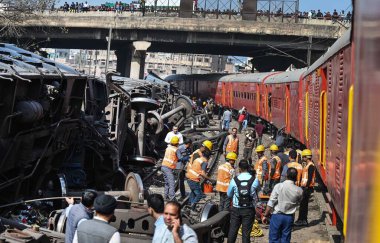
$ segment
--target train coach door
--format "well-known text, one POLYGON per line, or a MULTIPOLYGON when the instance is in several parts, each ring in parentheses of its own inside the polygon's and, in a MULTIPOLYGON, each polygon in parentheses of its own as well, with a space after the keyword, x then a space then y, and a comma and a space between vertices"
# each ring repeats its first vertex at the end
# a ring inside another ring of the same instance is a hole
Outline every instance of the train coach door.
POLYGON ((260 110, 260 89, 259 91, 260 87, 259 84, 256 84, 256 115, 259 116, 260 112, 259 114, 260 110))
POLYGON ((286 85, 285 102, 285 116, 286 132, 289 133, 290 131, 290 85, 286 85))
POLYGON ((320 140, 320 162, 324 169, 326 169, 326 135, 327 115, 327 92, 326 94, 327 89, 327 85, 326 74, 327 70, 326 69, 323 69, 319 70, 321 78, 321 83, 320 104, 320 140))
POLYGON ((222 84, 222 103, 225 107, 227 105, 226 102, 226 84, 224 81, 222 84))

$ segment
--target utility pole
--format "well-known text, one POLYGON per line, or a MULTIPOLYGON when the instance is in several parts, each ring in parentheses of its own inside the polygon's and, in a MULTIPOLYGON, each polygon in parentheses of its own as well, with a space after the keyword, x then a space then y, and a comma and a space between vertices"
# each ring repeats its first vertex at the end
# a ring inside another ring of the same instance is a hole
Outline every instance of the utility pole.
POLYGON ((107 38, 108 43, 107 50, 106 63, 105 70, 105 74, 106 76, 108 72, 109 62, 110 51, 112 36, 112 27, 110 27, 109 32, 109 34, 107 38))
POLYGON ((311 54, 312 42, 312 36, 309 36, 308 46, 307 57, 307 64, 309 68, 311 64, 311 56, 312 52, 311 54))

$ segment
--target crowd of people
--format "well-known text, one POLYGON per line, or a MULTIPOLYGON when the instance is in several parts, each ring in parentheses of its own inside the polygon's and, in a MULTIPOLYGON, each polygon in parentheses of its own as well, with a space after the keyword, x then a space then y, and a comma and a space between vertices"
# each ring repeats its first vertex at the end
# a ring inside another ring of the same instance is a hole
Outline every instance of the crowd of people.
MULTIPOLYGON (((123 1, 109 2, 105 2, 104 4, 96 5, 90 5, 87 1, 83 2, 72 2, 70 3, 66 2, 57 9, 53 5, 51 10, 57 10, 67 12, 72 12, 76 13, 94 11, 102 11, 122 13, 123 12, 135 12, 133 11, 151 12, 163 10, 167 11, 169 7, 173 11, 178 11, 180 6, 157 6, 157 0, 152 0, 151 3, 147 3, 146 0, 136 0, 129 3, 121 2, 123 1)), ((342 21, 351 22, 352 14, 349 10, 347 13, 343 10, 339 12, 335 9, 331 11, 322 12, 321 10, 299 11, 293 12, 284 12, 281 7, 274 11, 264 10, 257 10, 257 16, 268 16, 292 18, 296 17, 300 18, 317 19, 322 19, 336 21, 342 21)), ((235 15, 240 14, 242 5, 241 3, 236 9, 204 9, 202 6, 198 7, 198 0, 193 0, 194 13, 201 12, 199 13, 214 14, 230 14, 235 15)))
MULTIPOLYGON (((201 187, 205 183, 211 183, 219 196, 219 211, 230 211, 230 226, 228 230, 228 243, 235 242, 240 228, 242 235, 242 243, 250 242, 250 234, 255 222, 256 212, 256 206, 259 200, 259 196, 268 195, 269 199, 266 208, 262 213, 261 218, 263 224, 269 223, 269 242, 290 242, 293 225, 307 227, 308 223, 308 203, 313 190, 315 178, 315 168, 310 150, 298 151, 276 143, 266 148, 263 143, 264 125, 260 119, 251 127, 242 125, 249 115, 245 106, 238 113, 237 120, 241 129, 234 127, 230 129, 232 118, 232 111, 227 108, 222 110, 223 114, 219 113, 219 106, 210 99, 206 101, 194 101, 200 108, 214 110, 222 120, 223 129, 231 132, 226 136, 223 146, 223 152, 224 162, 220 162, 217 171, 216 180, 210 177, 207 172, 208 163, 213 150, 213 142, 209 140, 203 141, 198 149, 193 151, 193 141, 180 133, 177 126, 173 126, 171 131, 164 137, 167 145, 161 166, 161 170, 164 177, 165 186, 163 194, 152 194, 147 199, 148 212, 156 221, 153 242, 198 242, 196 233, 187 225, 181 221, 181 202, 189 195, 188 206, 191 215, 197 215, 196 206, 206 196, 201 187), (245 128, 243 156, 239 156, 239 135, 245 128), (181 198, 176 198, 175 187, 176 175, 179 184, 181 198), (294 216, 299 206, 298 220, 294 222, 294 216), (268 148, 270 152, 269 157, 265 152, 268 148), (185 181, 190 191, 186 192, 185 181), (253 152, 257 155, 253 161, 253 152)), ((116 201, 113 197, 106 195, 97 196, 96 191, 88 190, 83 193, 81 204, 72 205, 73 200, 68 197, 67 201, 70 205, 66 210, 67 221, 65 242, 101 242, 120 242, 120 235, 115 228, 107 224, 115 220, 114 213, 116 201), (95 209, 95 216, 92 215, 92 209, 95 209)))

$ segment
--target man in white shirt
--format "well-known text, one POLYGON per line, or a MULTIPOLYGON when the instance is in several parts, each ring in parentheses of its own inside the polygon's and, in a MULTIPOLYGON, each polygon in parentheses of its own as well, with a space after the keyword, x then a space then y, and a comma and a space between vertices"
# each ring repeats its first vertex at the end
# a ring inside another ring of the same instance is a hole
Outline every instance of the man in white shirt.
POLYGON ((178 126, 173 126, 173 130, 167 134, 165 138, 165 142, 169 145, 171 141, 172 137, 177 136, 179 139, 179 144, 183 144, 183 138, 182 134, 178 131, 178 126))

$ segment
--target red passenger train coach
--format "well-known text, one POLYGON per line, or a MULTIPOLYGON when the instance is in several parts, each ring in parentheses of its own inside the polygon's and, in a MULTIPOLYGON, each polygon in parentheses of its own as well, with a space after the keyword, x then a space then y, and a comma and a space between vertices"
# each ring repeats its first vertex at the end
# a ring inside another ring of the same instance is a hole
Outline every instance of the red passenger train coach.
MULTIPOLYGON (((351 74, 352 66, 352 54, 350 35, 351 31, 347 31, 329 50, 310 67, 293 71, 226 75, 219 77, 214 75, 202 76, 202 80, 197 79, 199 89, 195 92, 184 92, 202 97, 211 97, 218 103, 236 110, 246 107, 249 113, 254 119, 261 118, 269 125, 280 129, 284 128, 285 132, 299 142, 312 150, 314 160, 320 175, 330 194, 334 205, 332 220, 336 224, 336 213, 343 220, 345 204, 346 169, 347 151, 350 141, 348 137, 348 116, 350 108, 349 100, 354 93, 349 90, 353 89, 353 82, 351 74), (209 85, 202 85, 198 83, 206 83, 209 85)), ((190 75, 187 80, 183 76, 178 82, 180 87, 186 87, 185 83, 194 78, 190 75)), ((175 76, 171 76, 170 81, 176 80, 175 76)))

